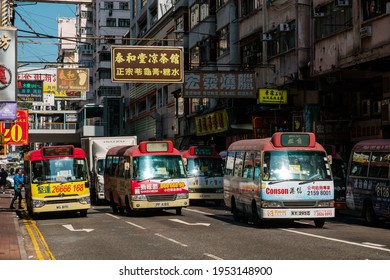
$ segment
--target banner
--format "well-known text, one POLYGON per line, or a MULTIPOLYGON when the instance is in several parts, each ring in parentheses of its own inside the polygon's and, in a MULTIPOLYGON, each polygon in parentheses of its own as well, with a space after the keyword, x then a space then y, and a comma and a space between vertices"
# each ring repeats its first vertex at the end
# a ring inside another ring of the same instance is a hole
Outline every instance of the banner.
POLYGON ((8 144, 19 145, 29 145, 28 138, 29 121, 28 116, 28 110, 17 110, 17 117, 15 122, 13 123, 7 123, 7 128, 5 124, 6 123, 1 123, 0 128, 0 133, 4 134, 4 142, 8 144))

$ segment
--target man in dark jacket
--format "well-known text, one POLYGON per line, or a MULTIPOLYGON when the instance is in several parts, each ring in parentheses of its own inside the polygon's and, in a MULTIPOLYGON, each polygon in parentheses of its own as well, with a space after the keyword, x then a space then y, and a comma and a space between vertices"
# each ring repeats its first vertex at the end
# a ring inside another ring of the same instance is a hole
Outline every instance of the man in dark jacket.
POLYGON ((3 193, 5 193, 6 181, 7 176, 8 178, 8 173, 6 172, 4 168, 1 168, 0 177, 0 186, 2 189, 3 193))

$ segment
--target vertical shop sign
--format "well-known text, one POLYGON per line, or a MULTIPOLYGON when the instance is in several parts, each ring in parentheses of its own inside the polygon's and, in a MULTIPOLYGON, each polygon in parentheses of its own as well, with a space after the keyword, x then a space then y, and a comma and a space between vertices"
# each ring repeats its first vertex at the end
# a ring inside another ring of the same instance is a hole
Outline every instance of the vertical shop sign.
POLYGON ((17 45, 16 28, 6 26, 8 27, 0 27, 0 102, 16 102, 16 93, 17 89, 16 78, 17 68, 16 55, 17 45))

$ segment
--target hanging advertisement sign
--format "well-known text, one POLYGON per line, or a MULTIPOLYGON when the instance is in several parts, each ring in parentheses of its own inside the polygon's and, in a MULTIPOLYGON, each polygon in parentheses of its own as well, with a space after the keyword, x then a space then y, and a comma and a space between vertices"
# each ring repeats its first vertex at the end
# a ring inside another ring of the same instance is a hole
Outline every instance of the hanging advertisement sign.
POLYGON ((14 123, 12 123, 6 128, 5 124, 4 123, 0 123, 0 131, 4 136, 4 142, 8 144, 15 145, 27 145, 29 144, 28 140, 29 118, 28 114, 28 110, 17 110, 17 117, 14 123))
POLYGON ((31 80, 33 81, 18 80, 17 83, 18 93, 17 95, 18 101, 27 102, 33 102, 42 101, 43 99, 43 81, 37 81, 31 80))
POLYGON ((226 110, 220 110, 208 114, 202 115, 198 117, 195 117, 196 130, 196 134, 197 136, 201 136, 211 134, 227 131, 229 127, 228 114, 226 110))
POLYGON ((261 88, 263 89, 259 89, 259 96, 258 100, 260 104, 287 104, 287 90, 283 90, 267 88, 261 88))
POLYGON ((0 121, 13 120, 15 120, 17 115, 17 103, 15 102, 0 102, 0 121))
POLYGON ((89 91, 89 68, 57 68, 57 90, 62 91, 89 91))
POLYGON ((17 64, 17 59, 16 55, 17 47, 17 41, 16 28, 7 26, 8 27, 0 27, 0 102, 16 102, 16 98, 17 86, 16 82, 17 64))

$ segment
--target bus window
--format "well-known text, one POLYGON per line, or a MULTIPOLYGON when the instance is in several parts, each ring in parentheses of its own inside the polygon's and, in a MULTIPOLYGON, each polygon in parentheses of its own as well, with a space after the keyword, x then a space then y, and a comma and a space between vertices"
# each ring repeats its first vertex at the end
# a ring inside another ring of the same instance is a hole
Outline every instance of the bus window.
POLYGON ((373 152, 371 158, 369 170, 368 175, 369 177, 378 178, 388 178, 389 172, 389 162, 387 159, 388 153, 384 152, 373 152))
POLYGON ((226 159, 225 174, 228 175, 233 175, 233 171, 235 159, 235 153, 233 152, 229 152, 226 159))
POLYGON ((253 164, 254 158, 254 154, 251 152, 247 152, 245 156, 244 166, 243 173, 243 178, 253 179, 253 170, 254 166, 253 164))
POLYGON ((352 157, 351 166, 351 175, 354 176, 359 176, 366 177, 367 175, 368 169, 368 165, 370 153, 368 152, 354 152, 352 157))
POLYGON ((242 152, 237 152, 236 155, 235 162, 235 166, 233 175, 237 177, 241 177, 242 175, 243 165, 243 161, 244 153, 242 152))

